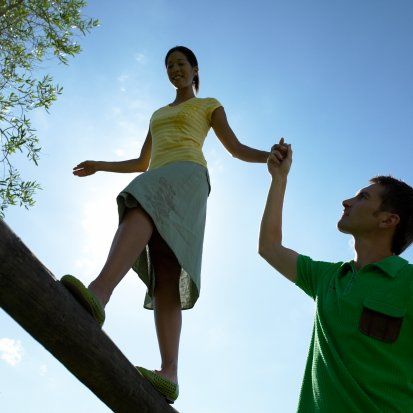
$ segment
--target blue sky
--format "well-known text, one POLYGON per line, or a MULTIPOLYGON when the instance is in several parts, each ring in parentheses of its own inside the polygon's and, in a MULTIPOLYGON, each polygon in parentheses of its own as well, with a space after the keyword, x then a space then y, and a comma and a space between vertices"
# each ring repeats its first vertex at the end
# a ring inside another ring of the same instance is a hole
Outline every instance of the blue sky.
MULTIPOLYGON (((242 143, 266 150, 282 135, 293 145, 294 159, 288 184, 284 216, 284 244, 316 259, 339 261, 353 259, 351 239, 335 230, 341 211, 341 201, 368 184, 369 177, 390 173, 413 184, 411 163, 413 128, 413 5, 409 0, 321 1, 223 1, 195 2, 155 0, 149 1, 125 1, 115 8, 112 1, 91 1, 85 13, 100 20, 102 25, 81 42, 84 51, 66 67, 46 62, 41 69, 52 74, 65 91, 48 114, 36 112, 32 117, 43 147, 39 168, 32 167, 22 158, 15 159, 24 176, 37 179, 43 187, 32 210, 9 209, 5 220, 58 279, 65 273, 77 274, 86 284, 100 271, 117 224, 116 195, 134 176, 100 173, 82 180, 71 175, 72 167, 84 159, 121 160, 137 157, 145 136, 152 111, 174 100, 174 90, 166 77, 163 61, 167 49, 181 43, 195 50, 200 65, 201 97, 215 97, 224 104, 230 124, 242 143)), ((182 412, 200 413, 295 412, 313 323, 314 303, 261 259, 257 253, 258 230, 270 180, 265 165, 246 164, 231 157, 211 132, 204 147, 213 187, 209 200, 204 249, 201 296, 194 310, 185 312, 180 353, 180 395, 175 407, 182 412)), ((3 311, 0 315, 0 402, 6 412, 109 412, 98 399, 23 330, 3 311)), ((145 287, 131 271, 116 290, 107 308, 106 332, 133 363, 157 369, 159 360, 152 313, 142 308, 145 287)), ((402 255, 413 262, 411 248, 402 255)))

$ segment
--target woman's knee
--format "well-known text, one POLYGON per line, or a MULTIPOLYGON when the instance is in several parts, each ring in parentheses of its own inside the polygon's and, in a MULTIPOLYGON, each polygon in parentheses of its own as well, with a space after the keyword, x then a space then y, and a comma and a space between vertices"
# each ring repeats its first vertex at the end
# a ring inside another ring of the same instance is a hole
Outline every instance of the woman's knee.
POLYGON ((181 267, 174 253, 155 228, 149 243, 149 248, 151 259, 155 274, 155 286, 162 288, 178 288, 181 270, 181 267))
POLYGON ((151 221, 151 218, 143 208, 139 206, 135 206, 137 207, 127 208, 126 208, 124 216, 124 218, 129 217, 143 217, 143 218, 151 221))
POLYGON ((161 269, 155 270, 155 285, 162 286, 173 286, 179 284, 180 274, 180 268, 173 262, 169 262, 170 265, 167 264, 161 269))
POLYGON ((127 209, 122 220, 122 223, 133 224, 142 226, 143 225, 145 226, 152 231, 153 231, 153 222, 150 216, 140 207, 136 207, 132 208, 127 208, 127 209))
POLYGON ((155 291, 162 291, 167 290, 171 292, 179 290, 179 284, 181 269, 179 265, 176 260, 168 259, 162 259, 160 256, 157 263, 154 268, 155 276, 155 291))

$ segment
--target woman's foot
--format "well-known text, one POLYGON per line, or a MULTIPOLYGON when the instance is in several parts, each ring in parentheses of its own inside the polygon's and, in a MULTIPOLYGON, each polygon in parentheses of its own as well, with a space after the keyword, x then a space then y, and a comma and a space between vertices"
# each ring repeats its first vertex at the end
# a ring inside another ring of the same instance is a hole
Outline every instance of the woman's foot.
POLYGON ((176 369, 175 370, 163 368, 160 370, 154 370, 154 372, 168 380, 176 384, 178 383, 178 381, 176 369))
POLYGON ((89 284, 88 289, 99 301, 103 307, 104 308, 107 304, 109 301, 111 295, 112 294, 107 292, 107 290, 101 288, 97 282, 96 279, 89 284))
POLYGON ((174 382, 160 374, 160 372, 148 370, 140 366, 136 366, 136 367, 142 376, 149 381, 160 394, 165 397, 166 401, 171 404, 178 398, 179 392, 179 388, 178 384, 174 382))
POLYGON ((82 282, 75 277, 71 275, 66 275, 61 278, 61 282, 70 292, 74 297, 93 317, 99 324, 101 326, 103 325, 105 318, 105 313, 104 308, 99 299, 95 296, 93 292, 88 290, 83 284, 82 282))

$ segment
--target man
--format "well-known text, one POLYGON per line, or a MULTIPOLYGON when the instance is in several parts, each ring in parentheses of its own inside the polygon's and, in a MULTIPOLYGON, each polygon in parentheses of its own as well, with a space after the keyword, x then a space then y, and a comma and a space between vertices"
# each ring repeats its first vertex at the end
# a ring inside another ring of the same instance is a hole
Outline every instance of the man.
POLYGON ((316 312, 313 333, 298 408, 298 413, 377 413, 381 412, 404 413, 413 412, 413 266, 398 256, 413 242, 413 189, 405 183, 390 177, 376 177, 353 198, 343 201, 344 212, 338 223, 338 229, 353 236, 355 240, 355 260, 345 263, 317 262, 282 245, 282 209, 288 174, 292 161, 292 148, 281 139, 279 144, 275 146, 268 160, 268 167, 272 180, 261 225, 259 244, 259 254, 273 267, 314 299, 316 303, 316 312))

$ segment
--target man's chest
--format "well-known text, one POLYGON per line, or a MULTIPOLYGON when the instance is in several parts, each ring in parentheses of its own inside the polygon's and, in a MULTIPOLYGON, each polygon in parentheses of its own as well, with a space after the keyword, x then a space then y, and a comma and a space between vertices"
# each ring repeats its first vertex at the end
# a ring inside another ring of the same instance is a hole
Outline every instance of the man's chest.
POLYGON ((413 327, 411 297, 412 283, 409 279, 401 277, 393 278, 381 273, 364 273, 350 270, 346 275, 332 277, 330 281, 318 295, 317 302, 317 319, 323 329, 334 337, 335 341, 339 342, 344 340, 349 343, 354 343, 355 348, 361 339, 371 341, 372 345, 383 343, 399 343, 400 337, 404 342, 407 334, 413 340, 413 327))

